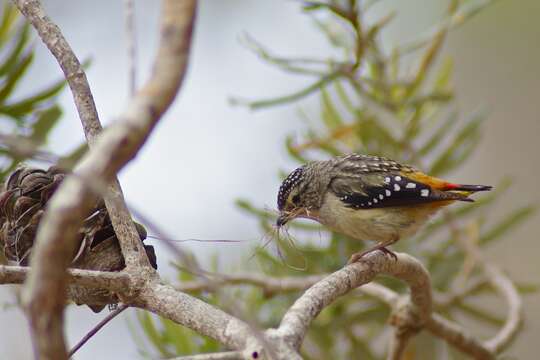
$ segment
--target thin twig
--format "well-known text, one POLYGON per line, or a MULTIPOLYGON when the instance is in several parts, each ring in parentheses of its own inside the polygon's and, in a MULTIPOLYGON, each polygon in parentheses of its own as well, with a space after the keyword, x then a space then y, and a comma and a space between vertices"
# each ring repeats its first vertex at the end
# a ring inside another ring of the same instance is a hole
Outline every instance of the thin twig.
POLYGON ((470 223, 466 230, 468 236, 464 237, 458 227, 451 213, 447 212, 445 214, 452 232, 465 253, 469 255, 473 261, 481 267, 490 283, 507 302, 508 308, 506 320, 504 325, 494 337, 484 343, 485 347, 495 354, 499 353, 509 345, 519 330, 523 321, 522 314, 522 301, 517 290, 511 280, 499 269, 485 260, 478 246, 479 233, 478 224, 475 222, 470 223))
POLYGON ((307 96, 311 94, 340 77, 343 76, 343 71, 337 70, 331 73, 321 76, 319 80, 300 90, 291 94, 275 98, 252 101, 236 98, 231 98, 229 102, 233 105, 243 105, 248 107, 252 110, 255 110, 275 105, 289 103, 307 96))
POLYGON ((437 314, 433 314, 425 325, 426 329, 434 335, 443 339, 456 348, 478 360, 491 360, 496 358, 489 349, 488 349, 465 329, 459 325, 437 314))
POLYGON ((494 337, 484 343, 484 345, 494 353, 498 354, 506 348, 511 342, 519 330, 523 319, 522 316, 522 301, 520 296, 511 280, 496 267, 490 264, 484 264, 484 269, 489 278, 492 285, 500 294, 505 300, 508 306, 507 317, 504 325, 494 337))
MULTIPOLYGON (((130 283, 128 275, 122 272, 110 272, 89 270, 77 269, 68 269, 67 272, 68 276, 68 280, 71 284, 114 291, 120 291, 128 287, 130 283)), ((30 271, 30 267, 20 266, 14 266, 0 265, 0 284, 22 284, 26 279, 30 271)))
POLYGON ((242 352, 238 351, 231 351, 227 352, 213 353, 193 355, 176 357, 169 360, 240 360, 245 359, 242 352))
POLYGON ((91 338, 109 322, 129 307, 124 304, 120 304, 117 309, 111 312, 104 318, 93 328, 89 332, 69 351, 68 356, 70 358, 91 338))
POLYGON ((124 13, 125 23, 126 43, 128 76, 129 92, 130 98, 135 93, 136 89, 137 52, 137 41, 135 23, 135 6, 133 0, 124 0, 124 13))

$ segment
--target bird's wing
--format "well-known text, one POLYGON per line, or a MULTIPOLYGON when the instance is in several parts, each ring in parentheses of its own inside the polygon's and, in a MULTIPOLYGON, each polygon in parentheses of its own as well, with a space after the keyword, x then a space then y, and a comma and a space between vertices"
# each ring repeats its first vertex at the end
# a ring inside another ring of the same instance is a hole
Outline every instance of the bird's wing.
POLYGON ((350 207, 360 209, 366 209, 390 207, 405 206, 441 201, 451 201, 453 200, 474 201, 465 195, 454 192, 442 191, 419 180, 416 180, 417 176, 414 176, 415 171, 410 171, 406 172, 402 171, 391 172, 387 171, 371 171, 366 173, 358 172, 342 172, 332 180, 329 187, 343 203, 350 207))

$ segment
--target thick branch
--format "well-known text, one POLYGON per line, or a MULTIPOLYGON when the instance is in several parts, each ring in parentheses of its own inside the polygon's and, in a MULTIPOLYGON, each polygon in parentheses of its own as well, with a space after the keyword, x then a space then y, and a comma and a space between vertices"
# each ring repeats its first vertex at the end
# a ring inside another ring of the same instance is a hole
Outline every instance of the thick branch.
POLYGON ((157 282, 150 282, 137 296, 130 305, 150 311, 187 327, 199 333, 215 339, 229 348, 236 350, 243 350, 248 339, 253 338, 253 330, 249 325, 238 319, 208 304, 203 301, 181 292, 168 285, 157 282))
MULTIPOLYGON (((66 287, 65 270, 69 264, 74 245, 74 238, 83 218, 94 203, 96 196, 84 182, 91 184, 95 180, 108 182, 113 181, 117 172, 132 159, 144 143, 157 122, 173 100, 184 76, 190 44, 196 0, 177 1, 164 1, 159 51, 156 57, 152 76, 146 85, 133 99, 119 121, 100 136, 90 151, 75 169, 76 177, 67 177, 48 204, 48 211, 44 214, 36 239, 32 256, 33 267, 28 280, 24 297, 30 318, 33 338, 37 340, 37 350, 43 359, 67 359, 62 329, 62 317, 66 287)), ((71 64, 63 60, 64 56, 77 61, 58 29, 46 15, 38 0, 13 0, 21 11, 33 25, 61 64, 71 64)), ((144 252, 136 236, 125 236, 125 234, 136 235, 135 229, 125 212, 119 211, 123 207, 121 190, 117 187, 110 198, 109 211, 118 236, 127 265, 148 265, 148 260, 140 255, 144 252)), ((99 132, 99 125, 87 83, 83 81, 81 87, 72 87, 87 136, 91 138, 99 132)), ((79 80, 85 80, 78 63, 74 62, 65 74, 69 81, 76 74, 79 80)))

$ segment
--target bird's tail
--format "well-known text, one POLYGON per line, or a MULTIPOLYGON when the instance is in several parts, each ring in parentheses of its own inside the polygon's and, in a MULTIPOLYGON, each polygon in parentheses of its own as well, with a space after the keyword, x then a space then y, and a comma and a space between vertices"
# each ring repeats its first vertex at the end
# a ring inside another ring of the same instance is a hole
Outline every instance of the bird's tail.
POLYGON ((462 191, 472 193, 480 191, 488 191, 492 190, 492 186, 484 185, 473 185, 453 184, 449 184, 446 188, 445 190, 458 191, 462 191))
POLYGON ((483 191, 490 191, 492 188, 492 186, 484 185, 475 185, 453 184, 448 184, 445 190, 445 193, 454 195, 455 200, 473 202, 474 200, 468 196, 476 192, 483 191))

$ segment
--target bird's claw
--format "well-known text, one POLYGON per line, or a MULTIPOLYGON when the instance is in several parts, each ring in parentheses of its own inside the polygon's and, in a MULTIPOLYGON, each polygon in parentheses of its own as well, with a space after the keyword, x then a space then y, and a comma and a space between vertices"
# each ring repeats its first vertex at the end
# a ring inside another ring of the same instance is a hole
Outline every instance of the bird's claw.
POLYGON ((385 247, 375 247, 365 251, 352 254, 347 263, 347 265, 349 265, 353 263, 358 262, 361 258, 370 253, 378 250, 382 252, 386 255, 393 259, 394 261, 398 260, 397 256, 394 252, 390 250, 385 247))

